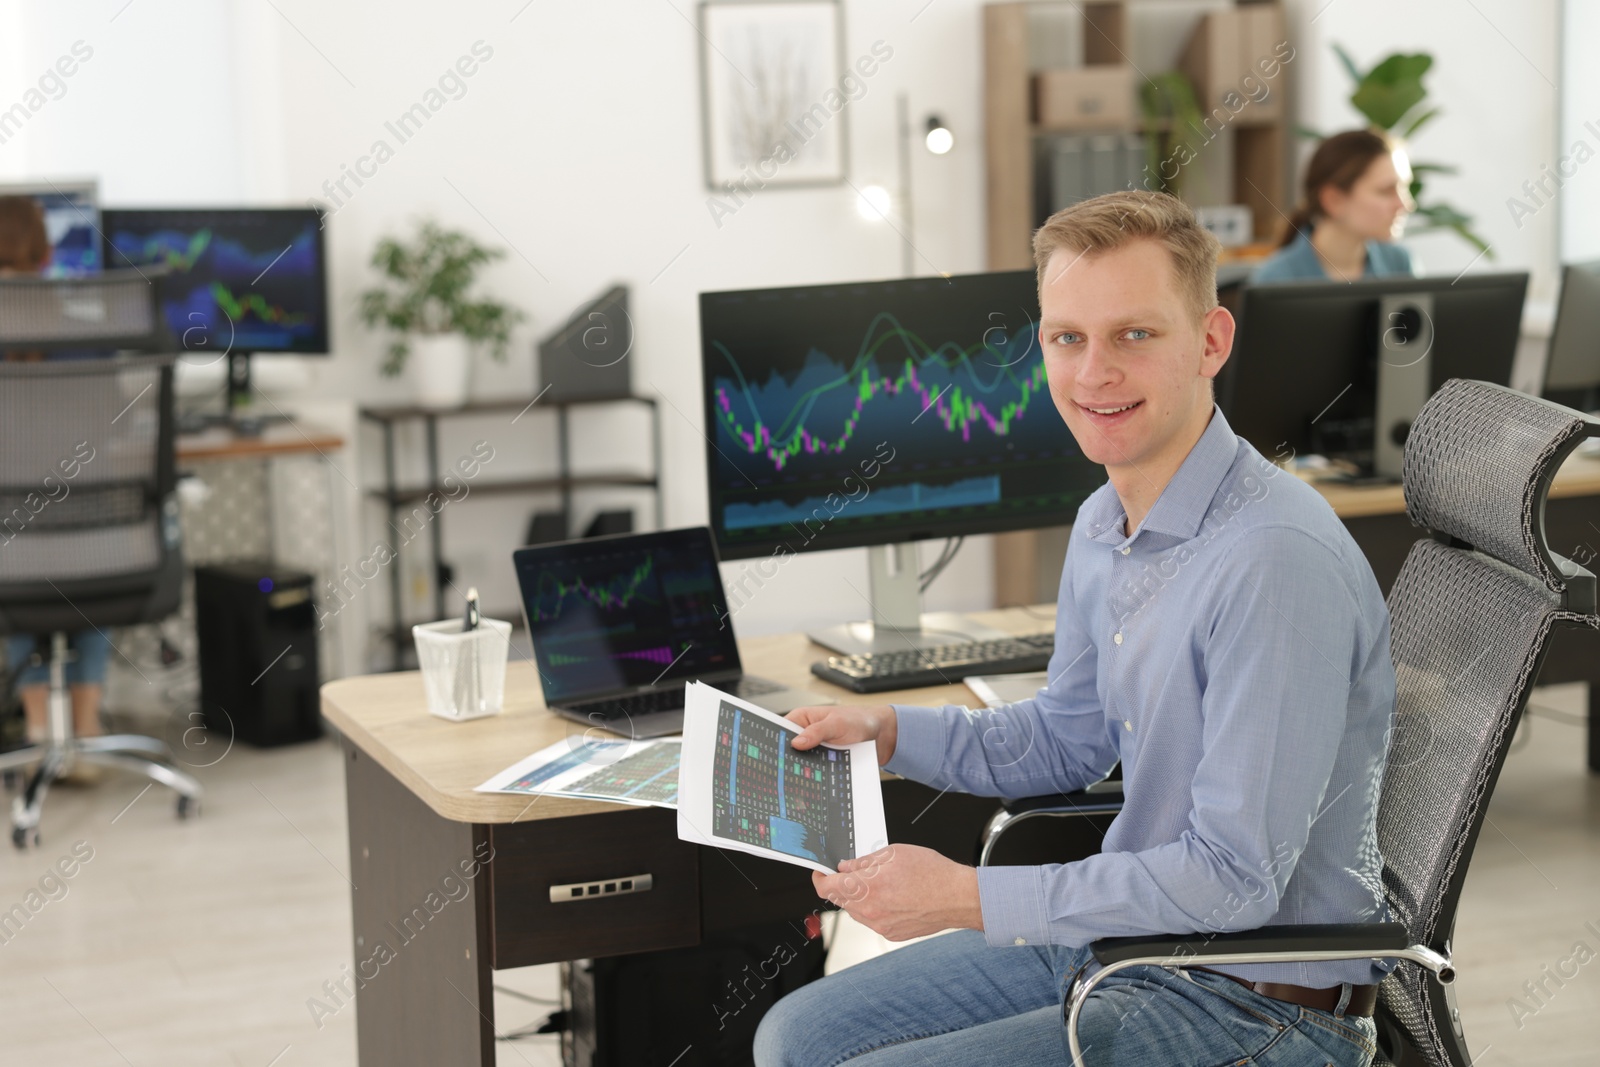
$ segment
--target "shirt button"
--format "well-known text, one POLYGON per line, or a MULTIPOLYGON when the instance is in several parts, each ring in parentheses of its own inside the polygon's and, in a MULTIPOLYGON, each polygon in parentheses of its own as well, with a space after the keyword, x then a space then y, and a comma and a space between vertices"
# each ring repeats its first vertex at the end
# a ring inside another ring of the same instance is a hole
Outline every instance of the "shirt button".
POLYGON ((1123 546, 1120 550, 1121 554, 1125 555, 1129 554, 1131 550, 1130 546, 1123 546))
POLYGON ((1025 938, 1019 936, 1014 939, 1014 946, 1022 946, 1026 944, 1025 938))
POLYGON ((1133 728, 1130 720, 1124 720, 1124 726, 1127 731, 1132 731, 1133 728))
POLYGON ((1119 631, 1114 634, 1113 639, 1115 644, 1121 646, 1123 639, 1123 634, 1119 631))

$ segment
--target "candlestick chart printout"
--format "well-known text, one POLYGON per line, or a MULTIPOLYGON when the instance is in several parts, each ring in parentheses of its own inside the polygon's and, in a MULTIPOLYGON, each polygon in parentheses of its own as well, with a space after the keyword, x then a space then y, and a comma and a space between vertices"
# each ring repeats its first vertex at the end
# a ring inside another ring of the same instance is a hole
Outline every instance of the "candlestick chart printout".
POLYGON ((822 746, 808 750, 794 750, 788 743, 793 734, 724 700, 719 704, 713 778, 713 833, 835 867, 839 860, 856 855, 852 800, 851 752, 822 746))
POLYGON ((794 722, 703 683, 691 682, 686 688, 678 800, 678 835, 682 840, 764 856, 827 873, 836 872, 839 862, 880 850, 888 844, 875 742, 797 750, 791 744, 800 729, 794 722))

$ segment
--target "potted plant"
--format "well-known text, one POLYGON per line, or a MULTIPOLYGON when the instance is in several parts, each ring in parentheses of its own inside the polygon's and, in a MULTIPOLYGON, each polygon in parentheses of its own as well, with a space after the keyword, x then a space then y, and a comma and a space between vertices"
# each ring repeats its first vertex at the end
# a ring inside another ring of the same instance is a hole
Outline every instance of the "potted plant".
MULTIPOLYGON (((1434 62, 1427 53, 1406 54, 1398 53, 1385 57, 1363 73, 1348 52, 1336 43, 1332 47, 1344 70, 1356 85, 1348 101, 1373 128, 1387 132, 1403 146, 1427 123, 1442 112, 1426 100, 1427 90, 1421 81, 1434 62)), ((1415 214, 1421 223, 1407 228, 1410 236, 1437 230, 1452 231, 1490 260, 1496 258, 1486 241, 1471 228, 1473 218, 1445 202, 1431 198, 1424 202, 1424 182, 1428 174, 1454 175, 1459 171, 1455 165, 1411 161, 1410 193, 1417 206, 1415 214)), ((1323 135, 1301 126, 1300 135, 1319 140, 1323 135)))
POLYGON ((525 317, 521 312, 493 299, 473 299, 468 295, 481 267, 505 256, 503 250, 483 247, 465 233, 443 229, 432 220, 424 220, 409 243, 389 236, 377 242, 370 263, 381 271, 385 282, 361 295, 361 317, 368 327, 383 326, 394 332, 380 371, 386 376, 398 376, 410 362, 417 403, 431 408, 462 405, 468 394, 471 344, 488 342, 491 358, 504 361, 512 328, 525 317))

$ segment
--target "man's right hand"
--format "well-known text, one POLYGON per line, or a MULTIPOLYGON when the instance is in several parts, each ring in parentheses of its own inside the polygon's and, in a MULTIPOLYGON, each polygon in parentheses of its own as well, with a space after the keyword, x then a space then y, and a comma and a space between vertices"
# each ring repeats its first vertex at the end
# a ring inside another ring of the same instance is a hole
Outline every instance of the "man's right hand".
POLYGON ((879 768, 886 765, 894 754, 897 737, 897 718, 893 706, 887 705, 840 705, 804 706, 790 711, 786 718, 805 728, 791 739, 792 747, 803 751, 822 743, 839 746, 866 741, 876 741, 879 768))

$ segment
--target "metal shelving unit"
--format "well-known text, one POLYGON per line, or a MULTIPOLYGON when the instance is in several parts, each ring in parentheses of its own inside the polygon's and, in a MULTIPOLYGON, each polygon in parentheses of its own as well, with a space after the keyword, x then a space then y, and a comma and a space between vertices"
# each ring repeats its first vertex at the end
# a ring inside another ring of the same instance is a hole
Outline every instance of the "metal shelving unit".
MULTIPOLYGON (((598 487, 644 488, 653 491, 655 527, 665 525, 661 487, 661 433, 659 404, 655 397, 632 395, 624 397, 544 402, 534 408, 534 398, 474 402, 450 409, 407 406, 363 407, 359 413, 362 420, 379 426, 383 439, 385 486, 367 492, 367 496, 386 502, 391 527, 404 507, 436 493, 444 495, 438 449, 440 419, 516 412, 553 411, 557 419, 557 474, 553 477, 519 479, 473 484, 473 494, 492 496, 521 493, 559 493, 563 513, 570 519, 573 513, 573 495, 576 490, 598 487), (610 473, 572 474, 570 464, 569 408, 614 403, 642 404, 650 410, 651 474, 610 473), (422 420, 426 439, 427 483, 414 486, 400 486, 397 473, 396 426, 411 420, 422 420)), ((390 566, 391 626, 382 634, 391 644, 394 670, 404 669, 405 650, 410 646, 410 630, 404 618, 401 567, 390 566)), ((434 580, 434 619, 445 616, 444 591, 447 580, 443 558, 443 510, 429 524, 434 580)))

